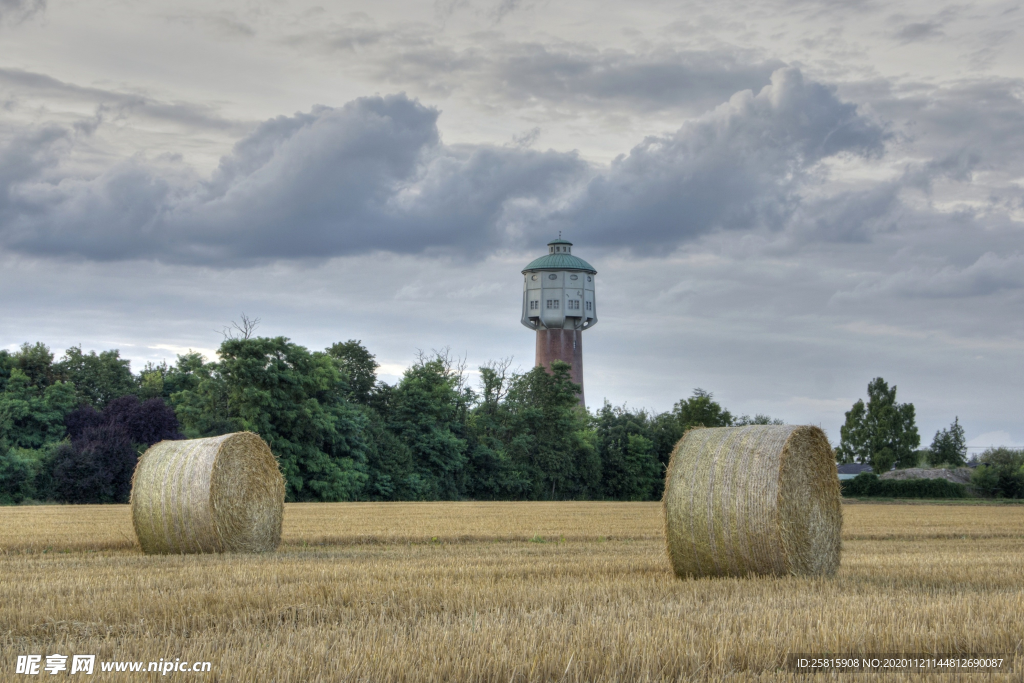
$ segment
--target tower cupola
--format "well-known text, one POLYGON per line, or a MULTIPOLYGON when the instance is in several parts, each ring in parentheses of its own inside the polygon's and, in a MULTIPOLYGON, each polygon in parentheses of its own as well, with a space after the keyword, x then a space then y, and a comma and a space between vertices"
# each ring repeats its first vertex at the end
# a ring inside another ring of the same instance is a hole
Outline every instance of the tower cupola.
POLYGON ((566 240, 560 238, 549 243, 548 242, 549 254, 563 253, 571 254, 571 249, 572 243, 566 240))

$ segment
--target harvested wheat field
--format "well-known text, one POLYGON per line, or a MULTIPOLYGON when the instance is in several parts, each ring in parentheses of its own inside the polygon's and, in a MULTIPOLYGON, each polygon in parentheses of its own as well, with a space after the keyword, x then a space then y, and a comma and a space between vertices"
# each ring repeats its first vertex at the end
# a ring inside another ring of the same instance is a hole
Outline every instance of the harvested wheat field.
MULTIPOLYGON (((1015 673, 993 675, 990 680, 1020 680, 1024 666, 1024 506, 844 505, 842 562, 834 577, 675 578, 666 557, 661 503, 423 503, 285 505, 282 545, 270 554, 143 555, 135 544, 128 506, 43 506, 0 509, 0 680, 35 680, 14 672, 18 655, 68 654, 96 654, 96 673, 81 680, 155 680, 155 674, 100 672, 102 662, 210 661, 209 673, 168 673, 167 680, 246 681, 545 681, 836 680, 830 676, 800 677, 783 669, 786 653, 1001 653, 1015 655, 1015 673)), ((887 680, 963 680, 963 675, 893 674, 887 680)))

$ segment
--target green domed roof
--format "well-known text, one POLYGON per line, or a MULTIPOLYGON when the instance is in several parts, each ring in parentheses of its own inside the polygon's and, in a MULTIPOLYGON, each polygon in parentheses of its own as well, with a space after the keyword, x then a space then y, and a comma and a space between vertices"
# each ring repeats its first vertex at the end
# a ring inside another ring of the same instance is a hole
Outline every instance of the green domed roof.
MULTIPOLYGON (((593 274, 597 272, 589 263, 577 257, 567 253, 557 253, 542 256, 529 263, 522 272, 524 273, 535 270, 574 270, 587 272, 593 274)), ((572 243, 564 242, 568 244, 572 243)))

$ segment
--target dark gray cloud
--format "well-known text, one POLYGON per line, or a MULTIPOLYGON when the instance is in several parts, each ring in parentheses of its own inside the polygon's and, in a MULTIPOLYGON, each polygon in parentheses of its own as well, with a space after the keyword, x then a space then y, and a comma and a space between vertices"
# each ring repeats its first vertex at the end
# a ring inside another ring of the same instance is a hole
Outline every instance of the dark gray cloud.
POLYGON ((585 44, 510 41, 495 35, 482 46, 456 48, 444 40, 432 27, 409 25, 383 28, 371 23, 358 23, 289 36, 285 41, 289 46, 345 54, 346 68, 364 70, 372 79, 442 96, 466 89, 480 102, 514 102, 517 106, 572 107, 594 109, 613 104, 617 107, 645 111, 674 108, 703 111, 722 102, 738 90, 759 89, 767 83, 772 73, 784 65, 779 59, 766 59, 755 51, 731 47, 712 50, 687 50, 669 46, 651 47, 643 50, 597 49, 585 44), (349 64, 348 55, 359 53, 360 64, 349 64))
POLYGON ((929 268, 917 266, 890 275, 878 282, 863 286, 848 296, 856 297, 886 295, 898 295, 903 297, 944 299, 985 297, 1001 291, 1024 290, 1024 251, 1006 255, 987 252, 965 267, 948 264, 929 268))
POLYGON ((438 112, 400 95, 359 99, 341 108, 316 107, 311 113, 268 120, 236 145, 209 180, 194 186, 180 186, 157 170, 134 161, 119 163, 95 179, 50 178, 59 161, 47 153, 60 131, 32 134, 9 144, 0 154, 12 170, 0 230, 0 237, 7 248, 28 253, 82 257, 101 260, 135 258, 196 262, 237 262, 251 259, 314 258, 371 250, 414 252, 447 248, 465 253, 498 243, 518 217, 531 214, 587 172, 587 165, 573 154, 484 146, 442 146, 436 124, 438 112))
POLYGON ((190 129, 208 129, 241 133, 251 128, 251 123, 227 119, 218 115, 213 107, 185 102, 170 102, 162 101, 136 93, 127 93, 67 83, 47 75, 18 69, 0 68, 0 90, 9 101, 27 96, 44 98, 49 102, 81 102, 94 106, 96 113, 93 121, 82 121, 80 125, 95 127, 103 122, 131 116, 142 117, 179 124, 190 129))
POLYGON ((212 11, 214 12, 179 14, 170 14, 166 16, 168 21, 184 24, 188 26, 201 26, 221 36, 229 38, 251 38, 256 36, 256 31, 251 24, 232 11, 212 11))
POLYGON ((552 47, 539 44, 512 44, 493 54, 488 62, 475 61, 475 67, 483 71, 482 78, 501 85, 503 97, 525 104, 533 102, 595 107, 612 102, 642 109, 654 109, 683 106, 701 110, 718 104, 736 92, 748 89, 759 89, 767 83, 772 73, 783 65, 777 60, 758 60, 754 55, 727 51, 683 51, 672 49, 655 49, 645 53, 610 50, 601 51, 570 46, 552 47))
POLYGON ((916 22, 906 24, 895 33, 895 37, 903 44, 936 38, 944 37, 945 33, 941 29, 944 23, 936 21, 928 21, 924 22, 916 22))
POLYGON ((236 147, 201 193, 183 206, 174 219, 207 236, 204 247, 213 247, 227 255, 247 257, 307 257, 379 249, 405 253, 448 247, 469 251, 493 243, 509 205, 520 199, 533 203, 557 192, 565 177, 573 178, 584 166, 574 155, 485 147, 450 147, 442 145, 436 125, 437 112, 402 96, 363 98, 339 109, 319 108, 309 114, 268 122, 236 147))
POLYGON ((871 241, 877 234, 895 231, 906 218, 900 194, 905 185, 903 181, 879 182, 866 189, 847 190, 825 197, 803 202, 795 211, 790 221, 792 236, 790 246, 796 246, 792 242, 809 240, 839 243, 862 243, 871 241))
POLYGON ((947 36, 942 29, 961 15, 964 7, 948 6, 931 17, 916 21, 907 21, 907 17, 899 14, 890 17, 890 22, 900 25, 894 36, 901 44, 906 44, 942 38, 947 36))
POLYGON ((585 230, 589 239, 610 245, 620 245, 627 234, 631 245, 641 249, 670 247, 687 239, 719 229, 781 228, 800 204, 800 188, 808 170, 824 158, 840 154, 880 154, 886 136, 882 128, 861 116, 854 105, 840 101, 832 90, 820 84, 805 81, 797 69, 783 69, 773 74, 772 83, 757 94, 747 91, 737 94, 727 103, 669 136, 651 137, 614 162, 608 172, 596 176, 572 210, 564 214, 566 222, 585 230))
POLYGON ((649 138, 607 168, 590 166, 573 153, 480 145, 444 145, 437 127, 438 112, 402 95, 358 99, 340 108, 318 107, 309 112, 265 121, 235 146, 208 180, 195 184, 181 183, 159 169, 133 160, 120 162, 93 179, 60 177, 51 150, 59 131, 26 137, 2 152, 17 171, 8 184, 0 236, 4 247, 21 252, 104 260, 142 258, 170 261, 235 263, 250 260, 314 258, 376 250, 409 253, 436 251, 469 254, 544 238, 559 226, 598 244, 639 248, 672 247, 717 229, 779 229, 799 205, 803 177, 819 160, 839 154, 873 155, 881 150, 885 133, 822 84, 806 82, 797 69, 783 69, 757 94, 747 91, 669 136, 649 138), (28 154, 33 140, 41 152, 28 154))
MULTIPOLYGON (((900 84, 881 81, 843 88, 844 95, 867 104, 892 132, 889 157, 901 159, 901 177, 888 183, 924 192, 923 201, 944 213, 953 212, 963 217, 965 230, 991 223, 993 216, 1013 215, 1024 203, 1024 186, 1019 181, 1024 171, 1024 80, 1004 78, 973 78, 953 81, 940 86, 913 82, 900 84)), ((913 220, 912 216, 899 214, 901 226, 913 220)), ((938 216, 929 220, 945 220, 938 216)))
POLYGON ((43 126, 15 136, 0 150, 0 190, 0 201, 8 197, 13 185, 35 177, 44 169, 55 165, 60 159, 59 143, 67 141, 69 132, 58 126, 43 126))
POLYGON ((1024 168, 1024 79, 989 77, 951 80, 939 85, 914 81, 877 80, 844 85, 841 91, 844 96, 870 105, 913 149, 915 157, 938 161, 965 154, 976 155, 987 168, 1012 167, 1024 168))
POLYGON ((1004 79, 991 78, 959 81, 897 99, 889 104, 894 114, 902 114, 910 123, 908 130, 917 146, 933 157, 948 157, 964 151, 978 155, 989 168, 1009 165, 1024 169, 1024 84, 1020 79, 1004 79))
POLYGON ((46 7, 46 0, 0 0, 0 24, 15 24, 20 23, 30 18, 36 14, 45 11, 46 7))

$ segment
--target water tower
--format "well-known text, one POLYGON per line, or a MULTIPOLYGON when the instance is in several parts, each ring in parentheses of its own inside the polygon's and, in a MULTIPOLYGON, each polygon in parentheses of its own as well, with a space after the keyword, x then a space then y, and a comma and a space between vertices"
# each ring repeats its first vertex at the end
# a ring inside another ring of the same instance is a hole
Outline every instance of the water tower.
POLYGON ((572 243, 560 238, 548 243, 549 253, 533 261, 523 269, 524 287, 522 325, 536 331, 536 365, 548 369, 553 360, 562 360, 570 365, 572 381, 581 386, 580 403, 585 405, 583 391, 582 332, 597 323, 594 279, 597 272, 591 265, 571 253, 572 243))

